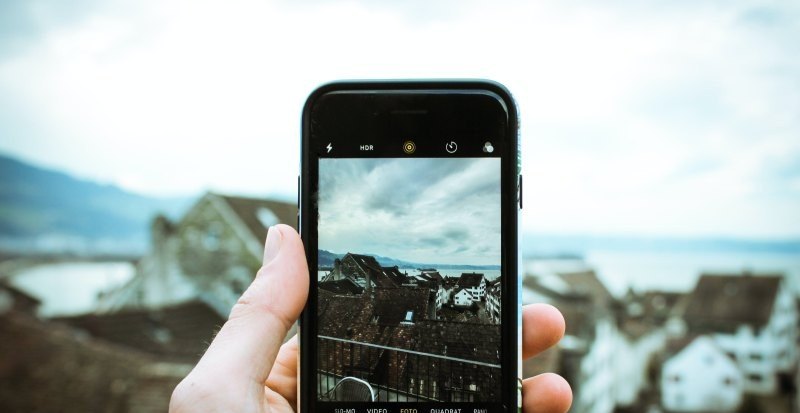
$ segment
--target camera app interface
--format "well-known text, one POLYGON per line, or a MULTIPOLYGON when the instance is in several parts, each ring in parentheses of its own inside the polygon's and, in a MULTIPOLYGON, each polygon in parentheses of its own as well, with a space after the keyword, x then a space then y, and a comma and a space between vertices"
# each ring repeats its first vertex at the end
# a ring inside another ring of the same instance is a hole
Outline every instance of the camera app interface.
POLYGON ((323 158, 319 160, 318 225, 317 400, 337 402, 499 402, 501 398, 501 222, 501 158, 323 158))

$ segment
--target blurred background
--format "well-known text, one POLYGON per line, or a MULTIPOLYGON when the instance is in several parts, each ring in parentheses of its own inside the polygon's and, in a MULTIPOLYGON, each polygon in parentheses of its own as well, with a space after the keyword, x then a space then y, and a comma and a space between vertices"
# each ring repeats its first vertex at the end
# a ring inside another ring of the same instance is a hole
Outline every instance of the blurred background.
POLYGON ((524 301, 555 303, 567 318, 567 335, 558 347, 524 364, 525 376, 556 370, 568 379, 575 392, 572 412, 797 412, 800 281, 800 15, 800 2, 786 0, 668 1, 405 1, 245 1, 6 0, 0 3, 0 410, 10 412, 165 412, 172 388, 191 368, 258 267, 268 225, 295 222, 301 106, 318 84, 341 78, 490 78, 506 84, 520 104, 525 202, 522 240, 524 301))

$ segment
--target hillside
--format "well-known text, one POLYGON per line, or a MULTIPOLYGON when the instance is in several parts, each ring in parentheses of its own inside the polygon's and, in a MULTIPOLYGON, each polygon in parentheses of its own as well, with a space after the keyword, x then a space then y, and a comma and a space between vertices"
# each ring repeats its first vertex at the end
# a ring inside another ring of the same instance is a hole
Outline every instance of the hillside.
POLYGON ((158 198, 139 195, 111 185, 106 185, 76 178, 61 172, 38 167, 0 154, 0 249, 12 250, 107 252, 140 252, 146 248, 149 230, 149 223, 155 213, 164 213, 169 216, 177 216, 192 200, 183 198, 158 198))

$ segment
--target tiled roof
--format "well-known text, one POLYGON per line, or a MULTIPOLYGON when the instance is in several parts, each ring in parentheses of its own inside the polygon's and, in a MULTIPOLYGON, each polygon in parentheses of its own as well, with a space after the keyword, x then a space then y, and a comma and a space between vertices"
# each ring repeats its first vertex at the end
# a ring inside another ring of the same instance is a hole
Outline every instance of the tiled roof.
POLYGON ((463 288, 475 288, 479 286, 482 279, 484 279, 484 274, 480 273, 462 273, 457 283, 458 287, 463 288))
POLYGON ((430 292, 427 288, 408 288, 402 287, 398 288, 386 289, 382 288, 374 290, 374 306, 372 317, 377 319, 377 323, 381 325, 394 326, 398 325, 405 320, 408 312, 412 313, 412 322, 418 322, 427 318, 430 292))
POLYGON ((730 274, 726 275, 714 274, 705 274, 700 277, 694 290, 690 295, 684 315, 685 320, 692 332, 704 332, 709 331, 732 332, 741 325, 748 325, 755 329, 763 327, 767 324, 772 314, 782 279, 782 275, 772 274, 730 274))
POLYGON ((7 412, 163 412, 167 410, 171 393, 180 380, 190 371, 191 365, 160 362, 159 358, 134 350, 88 338, 66 326, 48 322, 21 313, 0 315, 0 411, 7 412))
POLYGON ((318 285, 319 288, 330 292, 335 294, 348 295, 354 295, 363 293, 364 288, 357 285, 351 280, 348 278, 344 278, 344 279, 319 282, 318 285))
POLYGON ((608 308, 614 303, 614 298, 601 281, 593 270, 586 271, 558 273, 558 276, 562 279, 569 285, 571 292, 590 297, 597 308, 608 308))
POLYGON ((93 337, 173 360, 187 362, 196 362, 205 351, 213 336, 225 320, 213 309, 201 301, 192 301, 159 309, 133 309, 105 314, 93 314, 53 319, 86 331, 93 337))
POLYGON ((266 240, 267 228, 259 217, 259 211, 265 208, 273 213, 277 218, 280 223, 290 225, 296 229, 297 215, 297 206, 293 203, 289 203, 264 199, 243 197, 238 196, 218 195, 220 199, 224 200, 235 214, 239 217, 248 229, 257 240, 263 244, 266 240))

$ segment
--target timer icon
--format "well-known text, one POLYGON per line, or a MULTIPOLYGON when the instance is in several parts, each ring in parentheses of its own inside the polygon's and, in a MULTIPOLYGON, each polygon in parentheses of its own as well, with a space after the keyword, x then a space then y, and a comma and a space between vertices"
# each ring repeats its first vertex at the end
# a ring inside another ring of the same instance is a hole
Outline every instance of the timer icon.
POLYGON ((455 141, 449 141, 445 146, 446 151, 451 154, 455 153, 457 150, 457 145, 455 141))

